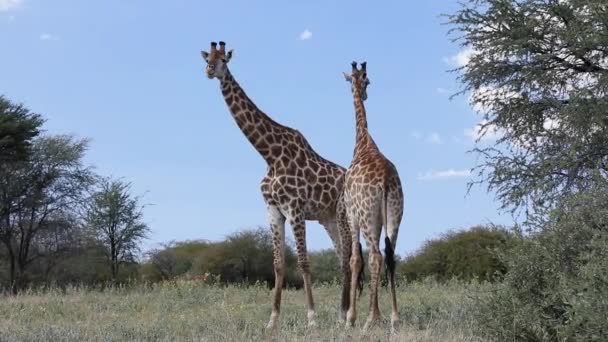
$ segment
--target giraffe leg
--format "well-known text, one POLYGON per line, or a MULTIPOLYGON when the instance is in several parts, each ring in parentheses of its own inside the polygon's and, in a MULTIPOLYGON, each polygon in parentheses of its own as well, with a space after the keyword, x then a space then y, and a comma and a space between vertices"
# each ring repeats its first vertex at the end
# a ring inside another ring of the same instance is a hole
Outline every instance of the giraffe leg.
MULTIPOLYGON (((389 240, 385 242, 387 251, 390 243, 390 248, 394 254, 396 246, 399 228, 403 214, 403 194, 399 187, 393 187, 389 189, 388 198, 392 200, 387 202, 386 211, 387 209, 386 236, 389 240)), ((389 276, 391 295, 391 331, 396 334, 399 324, 399 315, 396 297, 396 287, 395 283, 394 270, 389 270, 389 276)))
POLYGON ((354 326, 356 319, 356 303, 358 288, 359 272, 363 263, 359 248, 359 227, 354 220, 350 220, 351 243, 350 250, 350 273, 351 277, 350 284, 350 293, 349 308, 347 312, 347 320, 346 324, 347 328, 354 326))
POLYGON ((369 266, 371 275, 370 284, 370 291, 369 314, 364 327, 364 331, 368 330, 370 326, 380 319, 380 313, 378 303, 378 287, 383 258, 378 249, 378 242, 377 239, 373 243, 368 245, 370 247, 369 254, 369 266))
POLYGON ((312 292, 312 282, 311 278, 310 265, 307 254, 306 241, 305 221, 302 215, 295 215, 290 218, 290 224, 293 230, 296 242, 296 246, 298 261, 298 265, 302 273, 304 285, 305 297, 307 308, 308 326, 312 326, 316 325, 314 304, 312 292))
POLYGON ((280 313, 281 298, 285 269, 285 218, 276 206, 269 205, 268 208, 272 233, 273 247, 273 261, 275 276, 275 281, 273 293, 272 310, 270 319, 267 325, 267 329, 274 329, 277 325, 280 313))
POLYGON ((341 303, 341 315, 340 317, 342 321, 346 321, 346 316, 350 306, 350 292, 352 276, 351 273, 350 263, 352 244, 352 237, 346 208, 342 198, 340 198, 337 207, 337 226, 341 242, 341 267, 343 275, 341 303))
POLYGON ((323 222, 322 224, 328 232, 330 236, 340 263, 342 274, 342 288, 340 305, 339 316, 340 321, 344 322, 346 319, 346 314, 349 307, 350 285, 350 267, 349 263, 350 255, 351 241, 350 233, 348 230, 348 226, 344 227, 344 222, 340 223, 339 218, 337 222, 323 222))

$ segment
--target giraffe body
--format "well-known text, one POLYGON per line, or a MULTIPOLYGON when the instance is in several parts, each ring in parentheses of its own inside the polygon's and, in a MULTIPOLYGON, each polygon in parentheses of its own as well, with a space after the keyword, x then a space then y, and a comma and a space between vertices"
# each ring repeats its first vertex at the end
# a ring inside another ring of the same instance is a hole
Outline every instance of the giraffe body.
POLYGON ((382 154, 368 131, 364 101, 367 97, 366 87, 371 83, 367 78, 366 63, 362 63, 362 69, 358 71, 353 61, 351 76, 345 74, 347 81, 351 82, 356 114, 356 141, 353 159, 345 175, 344 198, 351 235, 351 255, 350 259, 351 273, 350 307, 347 314, 347 324, 353 326, 356 319, 356 304, 357 289, 355 283, 362 261, 362 255, 357 251, 361 232, 362 233, 369 251, 370 285, 370 294, 369 313, 364 330, 380 318, 378 303, 378 287, 383 258, 380 252, 380 239, 383 226, 385 231, 386 261, 391 291, 391 302, 392 306, 391 323, 394 332, 398 323, 398 312, 396 298, 393 255, 403 212, 403 192, 398 173, 393 163, 382 154))
POLYGON ((209 78, 218 78, 223 96, 235 121, 246 137, 266 162, 268 166, 266 175, 262 179, 260 186, 263 198, 266 204, 273 236, 273 250, 275 278, 271 316, 267 328, 274 328, 277 324, 280 312, 281 296, 285 271, 285 223, 288 222, 292 228, 296 242, 298 265, 302 272, 307 306, 309 325, 314 325, 314 306, 311 277, 306 245, 306 220, 316 220, 327 230, 341 262, 344 280, 341 303, 341 315, 345 318, 349 304, 350 270, 349 266, 350 248, 350 233, 347 226, 337 223, 338 207, 345 214, 345 207, 340 205, 346 169, 325 159, 315 152, 303 135, 297 130, 277 123, 257 107, 236 81, 226 65, 232 56, 232 51, 225 52, 224 42, 220 42, 220 49, 216 49, 216 44, 212 42, 210 53, 202 52, 203 57, 207 63, 206 73, 209 78))

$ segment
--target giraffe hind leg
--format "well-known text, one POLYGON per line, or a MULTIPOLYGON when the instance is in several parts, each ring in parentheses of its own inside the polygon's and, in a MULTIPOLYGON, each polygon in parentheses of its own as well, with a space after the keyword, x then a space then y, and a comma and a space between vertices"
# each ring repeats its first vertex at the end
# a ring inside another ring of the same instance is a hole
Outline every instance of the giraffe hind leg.
POLYGON ((343 213, 337 215, 337 220, 334 222, 323 222, 321 223, 328 232, 331 238, 338 257, 342 273, 342 285, 341 298, 339 312, 339 320, 343 323, 346 319, 346 314, 349 307, 349 302, 350 296, 349 292, 350 288, 350 268, 349 263, 351 243, 351 238, 349 228, 343 213))
POLYGON ((399 228, 403 214, 403 194, 400 187, 394 187, 389 190, 387 198, 388 202, 386 206, 386 224, 385 251, 387 271, 387 278, 390 284, 391 304, 391 329, 394 334, 396 332, 399 324, 399 314, 397 304, 396 295, 395 272, 394 253, 396 246, 399 228))
POLYGON ((380 313, 378 301, 378 291, 380 280, 380 275, 382 270, 383 258, 379 248, 379 240, 382 230, 382 223, 380 207, 379 205, 368 209, 368 214, 366 222, 366 226, 362 228, 368 249, 368 267, 370 271, 370 278, 369 287, 370 291, 369 298, 369 310, 368 317, 364 326, 364 331, 367 330, 380 319, 380 313))
POLYGON ((350 263, 350 272, 351 276, 350 287, 350 293, 349 308, 347 312, 347 317, 346 328, 351 327, 355 324, 357 312, 356 307, 356 303, 358 290, 359 271, 362 266, 362 255, 358 252, 360 251, 359 246, 360 246, 359 239, 359 226, 355 219, 349 220, 351 237, 351 244, 350 248, 351 252, 349 263, 350 263))

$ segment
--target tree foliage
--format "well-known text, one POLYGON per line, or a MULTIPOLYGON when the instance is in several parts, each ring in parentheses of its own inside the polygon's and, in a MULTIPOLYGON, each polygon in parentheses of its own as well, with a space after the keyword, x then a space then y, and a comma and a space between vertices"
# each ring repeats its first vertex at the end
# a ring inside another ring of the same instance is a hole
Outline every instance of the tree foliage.
POLYGON ((39 135, 41 126, 43 121, 40 115, 32 113, 22 105, 13 103, 3 96, 0 96, 0 163, 4 164, 10 162, 27 160, 33 138, 39 135))
POLYGON ((27 267, 37 259, 64 251, 70 242, 71 232, 75 227, 75 215, 93 178, 90 169, 84 166, 82 160, 87 144, 86 140, 78 140, 70 136, 49 136, 38 138, 33 141, 31 155, 27 160, 4 163, 0 169, 0 193, 2 213, 0 224, 0 240, 5 247, 9 266, 9 280, 14 292, 23 285, 27 267))
POLYGON ((483 159, 479 167, 479 181, 487 184, 490 190, 495 190, 505 209, 530 208, 541 211, 555 206, 562 196, 592 188, 598 178, 606 179, 608 167, 608 5, 604 0, 521 0, 467 0, 458 11, 448 16, 455 37, 470 53, 470 61, 459 69, 463 92, 470 93, 472 105, 484 114, 481 131, 501 134, 495 146, 479 146, 476 150, 483 159))
POLYGON ((100 181, 99 190, 94 193, 91 199, 87 214, 87 223, 101 245, 105 247, 105 252, 113 280, 117 280, 120 265, 133 262, 135 255, 139 250, 139 242, 147 237, 149 228, 143 220, 143 206, 139 203, 140 199, 131 194, 131 184, 123 181, 106 178, 100 181))

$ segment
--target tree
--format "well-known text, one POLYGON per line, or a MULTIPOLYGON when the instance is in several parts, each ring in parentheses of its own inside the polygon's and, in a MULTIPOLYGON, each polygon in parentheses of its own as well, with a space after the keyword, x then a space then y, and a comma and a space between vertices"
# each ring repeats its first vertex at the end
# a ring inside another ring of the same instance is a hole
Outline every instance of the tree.
POLYGON ((480 133, 491 131, 502 135, 493 147, 477 147, 483 161, 479 167, 479 182, 487 182, 489 189, 496 192, 504 207, 532 209, 528 218, 537 218, 526 237, 514 250, 501 256, 508 270, 502 283, 497 284, 497 290, 480 300, 478 321, 486 334, 496 340, 607 340, 605 315, 597 315, 607 311, 608 229, 608 91, 608 4, 603 0, 468 0, 449 20, 462 44, 469 49, 470 61, 459 69, 464 92, 470 92, 473 105, 485 114, 480 133))
POLYGON ((63 248, 69 245, 65 243, 69 230, 74 228, 73 214, 81 204, 85 192, 92 183, 93 177, 91 170, 83 165, 82 161, 87 145, 87 140, 78 140, 71 136, 58 135, 38 138, 33 141, 30 157, 24 161, 13 161, 3 164, 0 168, 0 199, 3 212, 0 223, 0 240, 4 245, 8 256, 10 285, 14 293, 25 284, 26 270, 31 263, 38 259, 62 252, 63 248))
POLYGON ((517 209, 532 209, 531 213, 546 213, 545 209, 553 208, 563 196, 592 188, 598 179, 606 179, 608 175, 608 18, 608 5, 605 0, 520 0, 468 0, 463 2, 460 9, 447 17, 458 42, 466 48, 471 60, 459 69, 463 93, 470 92, 472 105, 483 113, 484 118, 479 128, 481 137, 489 132, 498 133, 500 137, 494 146, 479 146, 475 149, 483 159, 478 168, 479 182, 487 182, 489 190, 495 191, 504 208, 517 209))
POLYGON ((98 190, 92 196, 87 215, 87 222, 100 243, 104 245, 113 283, 117 280, 120 265, 134 261, 135 255, 139 250, 139 243, 146 238, 149 232, 149 227, 143 221, 143 208, 138 197, 131 195, 131 184, 123 181, 105 178, 100 181, 98 190))
POLYGON ((39 135, 41 126, 43 121, 40 115, 32 113, 22 105, 13 103, 0 94, 0 163, 23 160, 27 159, 33 138, 39 135))

